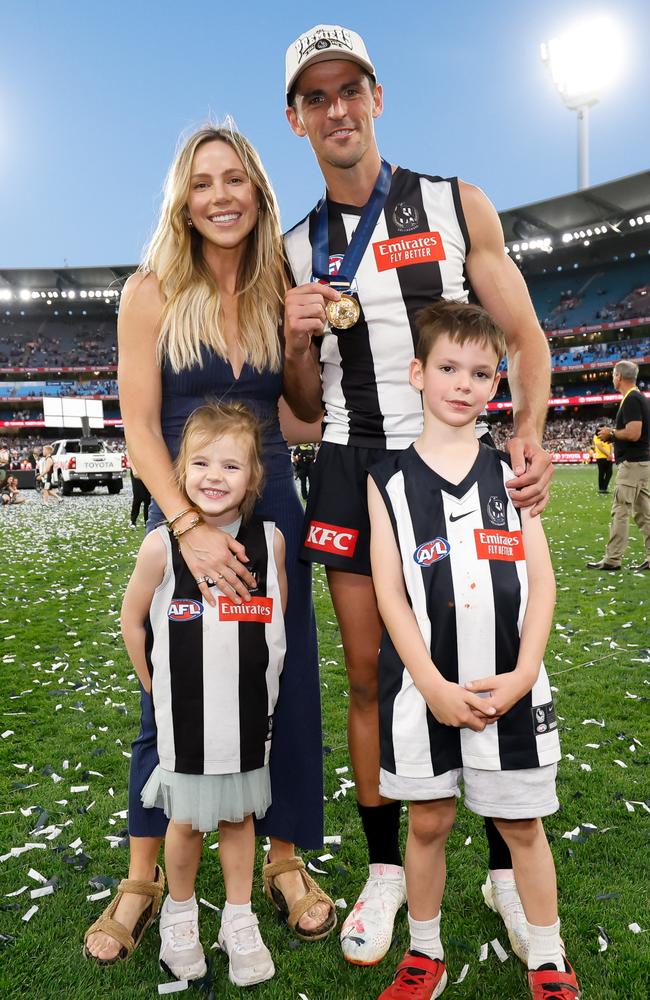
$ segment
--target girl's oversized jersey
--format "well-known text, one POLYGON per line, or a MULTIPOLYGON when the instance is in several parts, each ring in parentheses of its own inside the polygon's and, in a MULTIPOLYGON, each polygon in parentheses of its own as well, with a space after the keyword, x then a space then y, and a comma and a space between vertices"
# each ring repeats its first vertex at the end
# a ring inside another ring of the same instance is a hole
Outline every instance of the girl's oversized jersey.
MULTIPOLYGON (((464 480, 457 487, 440 477, 423 461, 413 446, 399 454, 390 456, 369 471, 386 503, 401 556, 406 591, 424 641, 438 670, 447 680, 464 685, 467 681, 514 670, 517 662, 520 634, 527 602, 527 577, 520 519, 503 484, 513 476, 505 454, 480 444, 478 458, 464 480)), ((433 716, 398 655, 385 629, 380 650, 380 695, 381 767, 392 773, 412 777, 430 777, 464 765, 485 770, 508 770, 537 767, 555 762, 561 757, 556 718, 548 679, 543 663, 535 687, 504 716, 479 733, 440 724, 433 716)))
MULTIPOLYGON (((408 383, 408 371, 417 340, 416 315, 420 309, 440 299, 467 301, 469 287, 465 278, 465 259, 469 249, 469 239, 462 209, 457 179, 430 177, 398 167, 394 172, 388 197, 360 264, 352 288, 361 305, 361 317, 353 328, 337 333, 326 326, 320 352, 325 413, 324 440, 337 444, 374 448, 405 449, 422 430, 422 408, 419 394, 408 383)), ((299 285, 312 281, 312 250, 316 210, 285 235, 285 247, 294 282, 299 285)), ((328 202, 330 274, 336 274, 363 209, 328 202)))
POLYGON ((241 527, 236 539, 244 544, 258 585, 249 602, 238 606, 215 590, 216 608, 203 603, 201 592, 180 553, 177 543, 164 526, 157 529, 167 549, 167 564, 163 580, 155 592, 146 626, 145 652, 150 673, 158 737, 158 751, 161 766, 167 770, 195 774, 223 774, 254 770, 268 764, 273 716, 286 645, 283 614, 273 547, 275 525, 253 517, 241 527))

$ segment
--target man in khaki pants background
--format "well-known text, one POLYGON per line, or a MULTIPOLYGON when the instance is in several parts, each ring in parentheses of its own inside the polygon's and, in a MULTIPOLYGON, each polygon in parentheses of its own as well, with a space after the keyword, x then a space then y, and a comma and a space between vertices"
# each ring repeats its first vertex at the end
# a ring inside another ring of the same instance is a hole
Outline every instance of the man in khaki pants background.
POLYGON ((604 441, 613 441, 617 468, 617 477, 614 494, 609 537, 604 558, 599 561, 587 563, 588 568, 615 572, 621 568, 621 560, 628 544, 629 520, 632 515, 644 538, 646 554, 645 560, 639 565, 632 568, 636 571, 650 571, 650 403, 636 385, 639 369, 635 363, 627 360, 618 362, 614 367, 612 376, 614 388, 622 394, 623 398, 617 413, 614 428, 602 427, 598 430, 598 436, 604 441))

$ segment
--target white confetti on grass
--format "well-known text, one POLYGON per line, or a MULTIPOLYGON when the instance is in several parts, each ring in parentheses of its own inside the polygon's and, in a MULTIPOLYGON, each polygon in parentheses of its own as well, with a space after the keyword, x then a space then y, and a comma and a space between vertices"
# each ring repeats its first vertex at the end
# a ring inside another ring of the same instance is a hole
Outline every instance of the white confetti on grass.
POLYGON ((455 985, 462 983, 466 977, 470 967, 469 963, 466 963, 463 967, 459 976, 453 983, 455 985))
POLYGON ((187 980, 179 980, 177 981, 158 984, 158 994, 163 995, 185 991, 189 988, 189 984, 187 980))
POLYGON ((479 962, 483 962, 487 959, 488 955, 488 943, 483 943, 480 947, 479 962))
POLYGON ((37 913, 39 909, 38 905, 34 904, 34 905, 30 907, 22 917, 21 919, 25 922, 29 922, 33 916, 37 913))
POLYGON ((107 898, 111 895, 111 889, 107 887, 107 889, 99 891, 95 893, 89 894, 86 897, 87 901, 91 901, 92 902, 107 898))
POLYGON ((55 890, 53 885, 47 885, 31 890, 30 894, 30 898, 34 899, 53 894, 55 890))
POLYGON ((509 956, 504 949, 500 943, 498 939, 493 939, 489 942, 495 953, 499 959, 501 963, 503 963, 508 960, 509 956))

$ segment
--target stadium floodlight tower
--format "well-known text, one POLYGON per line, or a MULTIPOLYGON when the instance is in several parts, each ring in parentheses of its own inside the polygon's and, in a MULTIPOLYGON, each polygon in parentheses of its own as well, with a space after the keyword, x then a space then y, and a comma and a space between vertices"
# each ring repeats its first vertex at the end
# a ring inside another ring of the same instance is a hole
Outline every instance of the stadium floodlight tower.
POLYGON ((552 39, 541 44, 541 59, 550 70, 554 84, 567 108, 577 112, 578 130, 578 189, 582 190, 589 185, 589 116, 589 108, 598 103, 603 92, 612 84, 619 74, 624 59, 624 48, 621 32, 617 25, 607 17, 599 16, 594 19, 577 24, 561 37, 552 39))

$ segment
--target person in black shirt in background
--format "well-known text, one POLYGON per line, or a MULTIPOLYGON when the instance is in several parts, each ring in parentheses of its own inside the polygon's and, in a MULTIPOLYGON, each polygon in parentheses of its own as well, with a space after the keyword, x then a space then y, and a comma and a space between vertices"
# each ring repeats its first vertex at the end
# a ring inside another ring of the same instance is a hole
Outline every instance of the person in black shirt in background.
POLYGON ((293 456, 293 460, 296 478, 299 479, 302 499, 306 501, 308 496, 309 488, 309 471, 315 458, 315 450, 313 444, 301 444, 294 449, 293 456))
POLYGON ((614 366, 612 377, 614 388, 624 396, 617 413, 614 428, 603 426, 598 431, 598 436, 605 441, 613 441, 617 468, 617 477, 612 508, 610 531, 604 557, 599 561, 587 563, 588 568, 609 571, 618 571, 621 567, 621 560, 628 544, 630 518, 633 516, 645 540, 645 560, 632 569, 636 571, 650 571, 650 403, 636 385, 639 369, 636 363, 629 361, 620 361, 614 366))

